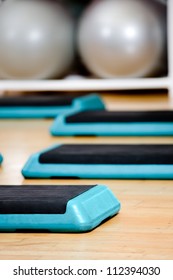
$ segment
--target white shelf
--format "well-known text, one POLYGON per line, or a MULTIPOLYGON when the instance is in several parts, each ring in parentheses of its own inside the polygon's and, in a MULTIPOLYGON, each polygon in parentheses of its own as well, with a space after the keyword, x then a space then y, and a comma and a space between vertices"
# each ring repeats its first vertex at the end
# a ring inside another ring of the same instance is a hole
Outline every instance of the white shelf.
POLYGON ((168 77, 149 78, 117 79, 88 79, 77 76, 72 75, 64 79, 60 80, 29 80, 25 81, 17 80, 0 80, 0 91, 11 91, 9 90, 18 91, 95 91, 118 90, 149 89, 168 89, 171 98, 173 101, 173 0, 169 0, 167 4, 168 6, 167 11, 168 9, 168 71, 168 77))
POLYGON ((54 91, 82 91, 105 90, 116 90, 139 89, 155 89, 159 88, 164 89, 169 88, 170 84, 170 79, 167 77, 163 78, 157 78, 123 79, 76 79, 52 80, 43 80, 39 81, 37 80, 33 81, 25 80, 27 81, 6 80, 0 81, 0 90, 3 91, 7 90, 22 91, 49 91, 47 90, 54 91))

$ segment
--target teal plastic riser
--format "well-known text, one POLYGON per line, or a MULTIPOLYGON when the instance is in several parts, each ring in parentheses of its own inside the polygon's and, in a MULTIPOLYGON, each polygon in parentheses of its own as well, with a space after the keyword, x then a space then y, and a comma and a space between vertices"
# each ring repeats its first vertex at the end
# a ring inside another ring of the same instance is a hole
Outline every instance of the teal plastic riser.
POLYGON ((106 219, 111 217, 118 213, 120 209, 120 203, 111 191, 110 189, 103 185, 97 185, 97 186, 72 199, 68 201, 66 210, 65 214, 0 214, 0 231, 12 231, 28 229, 33 230, 48 230, 54 232, 83 232, 92 230, 96 227, 106 219))

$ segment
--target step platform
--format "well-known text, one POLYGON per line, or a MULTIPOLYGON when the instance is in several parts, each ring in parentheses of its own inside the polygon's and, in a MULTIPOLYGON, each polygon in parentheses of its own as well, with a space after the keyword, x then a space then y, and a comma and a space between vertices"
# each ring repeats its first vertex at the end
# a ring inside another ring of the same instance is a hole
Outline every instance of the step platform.
POLYGON ((96 111, 86 110, 88 111, 69 113, 58 116, 53 123, 50 129, 51 134, 55 136, 85 136, 89 135, 98 136, 173 136, 173 111, 169 110, 161 111, 114 111, 100 110, 96 111))
POLYGON ((8 232, 28 230, 58 232, 84 232, 92 230, 109 218, 110 218, 118 213, 120 209, 120 203, 111 190, 103 185, 55 185, 25 185, 21 186, 0 186, 0 232, 8 232))
POLYGON ((131 144, 133 145, 95 144, 58 144, 32 155, 31 156, 23 168, 22 173, 25 178, 81 178, 124 179, 173 179, 173 145, 169 144, 163 145, 162 144, 156 145, 155 144, 149 145, 139 145, 131 144))
POLYGON ((3 157, 0 153, 0 164, 1 164, 3 160, 3 157))
POLYGON ((6 97, 4 96, 0 97, 0 118, 53 118, 57 117, 57 115, 69 112, 78 111, 97 109, 104 109, 104 105, 99 95, 95 94, 91 94, 83 96, 75 97, 64 95, 60 96, 43 94, 34 96, 35 95, 26 94, 22 96, 10 96, 6 97))

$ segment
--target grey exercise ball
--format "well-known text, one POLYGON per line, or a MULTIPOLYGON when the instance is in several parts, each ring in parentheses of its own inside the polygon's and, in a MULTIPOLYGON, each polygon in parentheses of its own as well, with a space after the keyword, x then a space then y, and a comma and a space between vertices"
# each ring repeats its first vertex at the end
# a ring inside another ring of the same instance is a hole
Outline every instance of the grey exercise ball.
POLYGON ((71 17, 58 1, 47 0, 7 0, 1 4, 0 11, 0 74, 1 78, 18 79, 33 79, 56 78, 66 73, 73 62, 74 56, 74 34, 73 21, 71 17))
POLYGON ((93 1, 86 9, 79 22, 78 35, 78 49, 82 60, 88 70, 95 75, 103 78, 126 77, 137 77, 148 76, 156 70, 165 50, 166 33, 165 28, 165 18, 160 11, 162 9, 157 9, 159 4, 154 5, 150 3, 152 1, 142 0, 102 0, 98 1, 93 1))

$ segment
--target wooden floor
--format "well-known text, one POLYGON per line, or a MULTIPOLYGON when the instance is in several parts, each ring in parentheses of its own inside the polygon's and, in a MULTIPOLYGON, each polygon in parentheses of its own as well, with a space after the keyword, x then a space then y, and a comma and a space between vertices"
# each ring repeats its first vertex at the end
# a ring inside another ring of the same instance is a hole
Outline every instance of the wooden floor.
MULTIPOLYGON (((66 138, 60 137, 54 138, 49 135, 48 130, 53 120, 0 120, 0 151, 4 157, 4 161, 2 167, 0 167, 0 184, 91 184, 99 183, 104 184, 111 188, 114 193, 122 203, 122 208, 119 214, 89 233, 77 234, 26 233, 0 233, 0 259, 63 259, 136 259, 173 259, 173 181, 123 180, 24 180, 20 171, 30 154, 38 151, 55 143, 123 143, 173 143, 173 137, 145 137, 99 137, 89 137, 85 138, 79 137, 74 137, 66 138)), ((142 109, 165 109, 173 107, 166 94, 162 94, 122 94, 104 94, 103 97, 109 109, 125 110, 142 109)))

